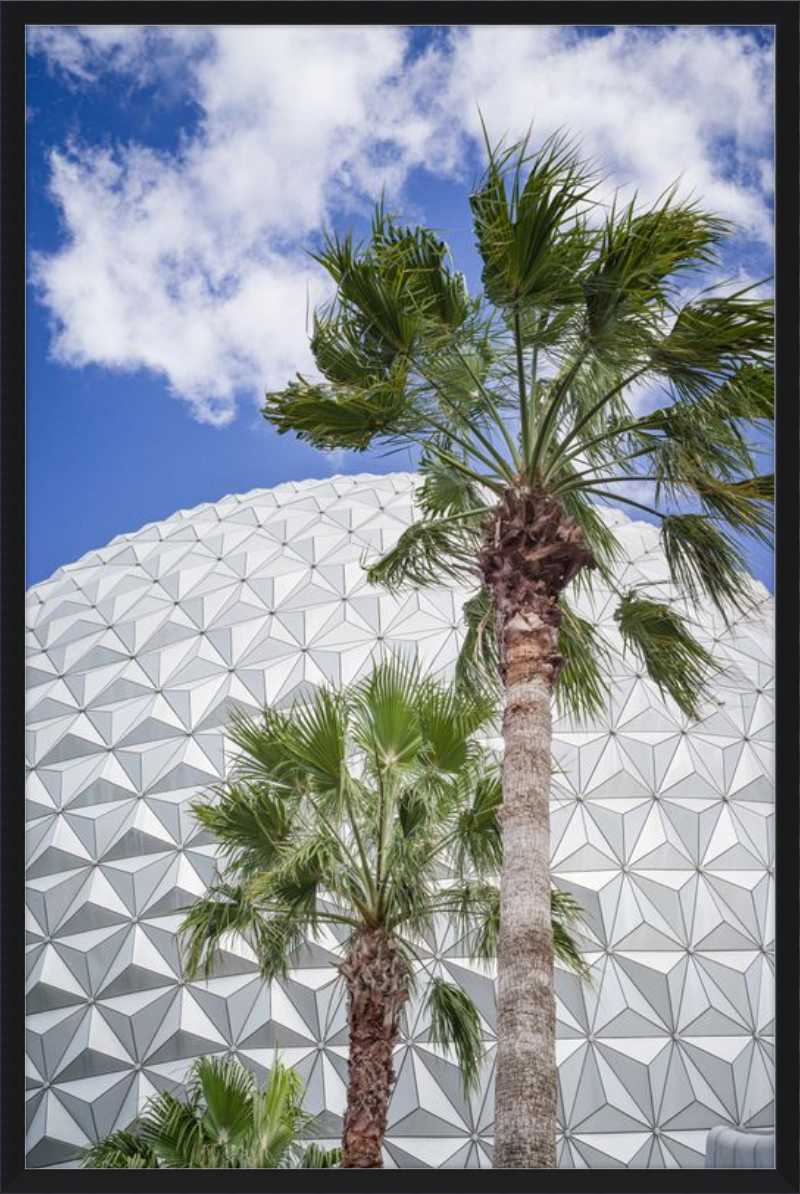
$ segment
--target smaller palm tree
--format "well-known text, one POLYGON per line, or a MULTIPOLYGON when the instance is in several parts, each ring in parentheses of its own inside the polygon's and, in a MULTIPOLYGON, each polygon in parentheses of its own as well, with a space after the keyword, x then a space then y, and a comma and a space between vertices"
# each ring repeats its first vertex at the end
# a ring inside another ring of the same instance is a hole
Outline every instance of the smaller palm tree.
MULTIPOLYGON (((211 972, 219 945, 229 933, 241 934, 253 949, 265 979, 285 974, 290 957, 306 939, 329 927, 343 937, 344 957, 338 968, 347 990, 350 1052, 342 1163, 347 1168, 382 1167, 381 1152, 394 1076, 393 1051, 400 1038, 402 1012, 416 981, 415 960, 429 973, 421 998, 430 1015, 432 1040, 454 1047, 466 1092, 477 1082, 483 1050, 479 1014, 465 991, 430 972, 422 944, 442 916, 455 920, 475 956, 493 957, 499 924, 498 874, 501 838, 496 815, 502 791, 494 756, 474 739, 496 710, 490 695, 464 695, 390 659, 342 694, 320 689, 308 704, 283 711, 267 708, 259 721, 237 716, 229 732, 240 753, 231 779, 192 807, 196 817, 221 843, 225 866, 209 893, 192 906, 182 926, 187 970, 211 972)), ((577 910, 564 895, 554 896, 562 957, 580 970, 582 961, 566 926, 577 910)))
POLYGON ((325 1150, 314 1144, 303 1146, 302 1139, 312 1119, 302 1108, 303 1086, 297 1074, 277 1061, 271 1070, 264 1090, 260 1090, 252 1072, 231 1059, 210 1056, 198 1059, 191 1068, 183 1097, 165 1091, 151 1099, 132 1129, 117 1131, 86 1149, 80 1158, 83 1168, 183 1168, 198 1169, 271 1168, 330 1168, 339 1164, 340 1150, 325 1150))

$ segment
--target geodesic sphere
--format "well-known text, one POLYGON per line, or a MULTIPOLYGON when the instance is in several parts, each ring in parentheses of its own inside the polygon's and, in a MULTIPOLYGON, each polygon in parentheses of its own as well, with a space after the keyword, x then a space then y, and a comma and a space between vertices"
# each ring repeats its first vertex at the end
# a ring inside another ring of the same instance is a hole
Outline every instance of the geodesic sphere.
MULTIPOLYGON (((392 595, 367 585, 361 560, 384 552, 415 516, 413 475, 394 474, 291 483, 202 505, 118 538, 30 589, 28 603, 28 727, 29 1166, 70 1167, 78 1147, 132 1121, 150 1094, 180 1082, 195 1055, 228 1051, 262 1074, 277 1049, 302 1074, 321 1139, 337 1138, 344 1104, 347 1043, 343 998, 333 967, 342 946, 334 935, 308 942, 285 981, 264 985, 246 944, 232 940, 210 981, 184 981, 175 936, 182 908, 204 891, 214 872, 216 849, 188 815, 189 799, 223 778, 229 761, 223 730, 232 708, 287 707, 321 683, 350 684, 384 651, 417 654, 432 671, 451 676, 461 638, 460 610, 468 591, 447 585, 392 595)), ((758 608, 728 628, 712 610, 697 610, 698 635, 723 665, 702 720, 691 724, 622 651, 613 612, 617 599, 600 585, 575 605, 603 631, 613 647, 607 711, 587 725, 556 718, 552 799, 553 882, 577 895, 585 913, 580 939, 593 973, 591 986, 558 970, 559 1165, 596 1167, 701 1166, 706 1131, 717 1122, 772 1125, 772 602, 761 586, 758 608)), ((493 979, 446 924, 429 948, 432 967, 467 987, 482 1012, 487 1051, 481 1088, 465 1101, 450 1056, 428 1040, 428 1025, 413 1002, 395 1065, 398 1074, 386 1143, 387 1166, 488 1167, 492 1160, 493 979)), ((606 511, 628 559, 617 578, 620 586, 665 580, 666 566, 655 528, 606 511)))

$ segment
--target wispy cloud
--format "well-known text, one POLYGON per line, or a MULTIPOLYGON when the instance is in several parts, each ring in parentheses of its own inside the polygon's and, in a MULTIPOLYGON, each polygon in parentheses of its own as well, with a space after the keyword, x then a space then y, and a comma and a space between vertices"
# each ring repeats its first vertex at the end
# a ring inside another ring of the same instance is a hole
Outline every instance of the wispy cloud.
POLYGON ((323 294, 323 278, 303 250, 319 225, 365 209, 384 190, 397 201, 417 167, 444 178, 469 178, 480 138, 479 107, 494 135, 523 133, 533 118, 537 135, 565 125, 578 134, 615 183, 625 183, 649 200, 678 174, 709 206, 740 222, 749 236, 767 242, 770 235, 772 53, 749 36, 703 29, 644 30, 626 27, 586 40, 567 28, 475 26, 440 32, 421 54, 412 54, 410 31, 387 26, 263 27, 38 26, 30 30, 29 46, 81 89, 112 71, 139 85, 180 72, 201 119, 172 154, 138 143, 92 145, 78 140, 53 148, 50 157, 50 191, 64 223, 64 243, 56 252, 32 258, 32 278, 53 320, 53 354, 64 363, 157 372, 200 420, 222 425, 235 416, 237 398, 255 396, 309 366, 305 310, 323 294))

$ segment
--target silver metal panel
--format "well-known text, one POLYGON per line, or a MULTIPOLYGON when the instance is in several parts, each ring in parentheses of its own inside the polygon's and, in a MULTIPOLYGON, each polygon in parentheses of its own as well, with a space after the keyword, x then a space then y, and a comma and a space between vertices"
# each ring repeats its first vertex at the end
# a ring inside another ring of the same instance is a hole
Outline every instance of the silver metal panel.
MULTIPOLYGON (((349 684, 384 651, 416 652, 436 673, 451 674, 459 643, 459 614, 466 592, 446 587, 391 596, 366 586, 361 559, 387 549, 414 516, 412 475, 398 474, 291 483, 197 507, 113 540, 32 589, 28 598, 28 1094, 30 1166, 69 1166, 76 1147, 131 1121, 151 1093, 179 1084, 193 1056, 231 1050, 256 1070, 269 1068, 277 1046, 302 1075, 323 1136, 336 1137, 344 1104, 347 1048, 342 994, 332 967, 340 944, 332 937, 310 945, 285 982, 264 987, 245 945, 230 941, 223 971, 208 982, 184 982, 174 938, 181 908, 204 890, 214 869, 215 850, 186 813, 190 797, 226 774, 225 723, 233 706, 289 705, 319 683, 349 684)), ((704 718, 692 725, 626 660, 619 659, 606 714, 588 726, 557 721, 552 806, 553 880, 576 895, 586 911, 585 947, 594 978, 590 987, 558 972, 559 1164, 566 1167, 702 1167, 707 1130, 715 1124, 773 1126, 772 619, 770 596, 762 588, 759 609, 727 629, 712 611, 697 611, 700 639, 713 645, 723 667, 704 718)), ((464 984, 482 1010, 488 1048, 481 1091, 466 1103, 448 1053, 430 1044, 425 1020, 413 1006, 396 1061, 398 1075, 386 1147, 388 1166, 489 1167, 492 1154, 493 981, 446 928, 430 945, 431 965, 464 984)), ((630 559, 622 583, 666 577, 656 529, 608 511, 630 559)), ((578 603, 618 643, 610 599, 578 603)))

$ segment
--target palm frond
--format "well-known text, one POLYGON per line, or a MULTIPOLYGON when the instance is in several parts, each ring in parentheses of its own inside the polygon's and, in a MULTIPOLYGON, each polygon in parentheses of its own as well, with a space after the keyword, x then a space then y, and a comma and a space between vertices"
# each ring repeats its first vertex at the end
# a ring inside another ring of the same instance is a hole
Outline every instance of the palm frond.
POLYGON ((500 664, 495 615, 490 591, 483 585, 476 595, 466 601, 462 610, 462 617, 466 630, 456 663, 455 672, 455 685, 468 695, 477 698, 487 696, 499 703, 501 693, 500 678, 500 664))
POLYGON ((393 591, 408 583, 424 587, 448 578, 459 581, 475 573, 476 533, 462 521, 423 519, 410 525, 403 531, 394 547, 390 549, 379 560, 367 567, 367 578, 370 584, 380 585, 393 591))
POLYGON ((305 777, 316 795, 339 796, 347 757, 347 707, 341 696, 326 688, 316 688, 311 701, 295 703, 286 717, 285 748, 297 773, 305 777))
POLYGON ((478 250, 483 262, 482 281, 487 298, 498 307, 537 305, 546 309, 575 301, 580 294, 580 277, 594 240, 580 218, 597 183, 582 161, 576 149, 562 133, 548 138, 536 152, 528 153, 526 140, 506 150, 488 147, 489 163, 486 173, 470 199, 478 250))
POLYGON ((747 365, 759 366, 772 355, 774 328, 772 301, 767 299, 749 298, 738 295, 708 297, 689 302, 675 312, 675 321, 670 331, 658 344, 651 354, 651 363, 669 382, 682 399, 691 402, 715 389, 728 377, 747 365))
MULTIPOLYGON (((566 514, 580 526, 585 540, 596 562, 598 573, 605 578, 613 578, 623 554, 621 546, 611 527, 603 517, 601 510, 583 493, 575 488, 558 495, 566 514)), ((578 580, 586 583, 587 574, 584 570, 579 576, 578 580)))
POLYGON ((560 921, 554 920, 553 925, 553 945, 556 958, 581 978, 588 978, 590 972, 588 965, 579 950, 571 934, 560 921))
POLYGON ((417 707, 423 685, 418 668, 395 657, 388 657, 355 687, 352 698, 353 713, 352 728, 353 741, 366 751, 377 770, 404 769, 416 763, 423 746, 423 737, 417 707))
POLYGON ((581 905, 572 894, 554 887, 551 891, 551 912, 553 931, 554 951, 557 958, 569 969, 583 979, 588 979, 590 973, 589 968, 570 930, 575 928, 580 922, 582 915, 581 905))
POLYGON ((190 976, 200 972, 207 978, 213 972, 220 946, 228 935, 239 935, 254 950, 263 977, 267 979, 284 975, 291 956, 302 943, 310 926, 316 923, 316 876, 300 875, 295 886, 291 887, 284 875, 282 886, 274 881, 274 871, 265 871, 261 877, 248 886, 236 886, 220 881, 212 885, 206 894, 189 907, 179 929, 185 973, 190 976), (281 910, 275 913, 259 888, 259 883, 265 887, 269 882, 273 903, 281 910), (292 896, 288 912, 282 911, 292 896))
POLYGON ((198 1059, 194 1065, 192 1081, 197 1085, 200 1103, 203 1109, 200 1122, 203 1133, 219 1147, 237 1147, 252 1127, 252 1103, 256 1087, 253 1072, 229 1058, 210 1056, 198 1059))
POLYGON ((375 211, 372 224, 372 235, 368 259, 383 279, 399 281, 406 304, 421 317, 424 334, 435 342, 448 342, 452 333, 462 326, 474 309, 463 275, 452 270, 448 246, 433 231, 420 227, 412 228, 398 223, 380 203, 375 211))
POLYGON ((244 886, 232 884, 218 878, 209 888, 206 893, 189 907, 178 931, 185 975, 192 976, 199 972, 208 978, 213 968, 216 953, 223 939, 229 934, 238 934, 246 938, 257 936, 264 917, 263 912, 244 886))
POLYGON ((474 878, 468 867, 459 882, 438 890, 430 906, 451 920, 469 956, 487 963, 496 957, 500 922, 500 893, 496 882, 488 878, 474 878), (471 876, 464 878, 464 874, 471 876))
POLYGON ((479 1016, 476 1006, 463 989, 438 977, 433 977, 427 992, 426 1003, 431 1017, 430 1038, 435 1044, 452 1046, 457 1056, 462 1085, 466 1094, 471 1093, 478 1085, 484 1049, 479 1016))
MULTIPOLYGON (((647 332, 654 327, 654 319, 674 291, 677 279, 681 273, 716 261, 716 247, 729 228, 728 223, 701 211, 697 204, 677 201, 676 187, 672 187, 648 210, 640 210, 635 199, 623 208, 612 207, 606 218, 597 260, 585 284, 587 328, 595 352, 613 346, 624 332, 622 324, 627 321, 643 323, 647 332)), ((643 336, 639 346, 643 349, 647 341, 643 336)))
POLYGON ((647 673, 663 693, 668 693, 686 716, 696 718, 699 714, 699 705, 707 693, 707 684, 714 667, 713 657, 693 636, 676 610, 672 607, 630 592, 623 597, 614 615, 624 641, 644 663, 647 673))
POLYGON ((728 376, 716 392, 716 402, 734 419, 771 421, 774 417, 774 402, 775 380, 774 367, 770 360, 755 362, 747 362, 736 369, 728 376))
POLYGON ((337 1147, 327 1150, 316 1144, 311 1144, 304 1151, 297 1167, 301 1169, 322 1169, 339 1167, 341 1162, 341 1149, 337 1147))
POLYGON ((257 718, 238 710, 234 711, 226 728, 226 735, 237 748, 236 777, 259 787, 269 783, 281 784, 292 783, 290 760, 286 747, 287 719, 285 711, 266 705, 257 718))
POLYGON ((483 728, 496 711, 496 703, 489 694, 471 694, 468 698, 455 687, 427 678, 420 684, 416 702, 416 708, 425 744, 424 757, 426 766, 453 777, 465 772, 471 738, 483 728))
POLYGON ((317 366, 328 381, 341 387, 351 387, 355 391, 369 391, 391 380, 393 367, 397 378, 396 353, 378 339, 364 336, 362 330, 344 316, 341 310, 331 306, 318 309, 315 313, 310 346, 317 366))
POLYGON ((396 365, 385 380, 373 381, 361 388, 341 387, 334 389, 308 381, 300 376, 283 390, 266 392, 262 415, 282 434, 292 431, 303 441, 323 450, 341 447, 358 452, 366 451, 377 438, 419 430, 424 425, 410 403, 405 384, 406 365, 396 365))
POLYGON ((772 507, 774 500, 774 479, 772 475, 758 476, 730 482, 725 482, 709 475, 699 475, 694 478, 693 487, 705 509, 727 523, 733 528, 751 536, 769 545, 772 541, 773 527, 772 507))
POLYGON ((297 1074, 276 1060, 268 1076, 265 1090, 259 1090, 252 1072, 231 1059, 211 1056, 197 1059, 189 1070, 183 1091, 161 1092, 148 1101, 138 1121, 129 1130, 115 1133, 82 1152, 81 1162, 84 1167, 112 1168, 239 1169, 243 1168, 330 1167, 339 1162, 338 1150, 325 1151, 314 1145, 302 1153, 300 1144, 311 1118, 303 1109, 303 1088, 297 1074))
POLYGON ((498 767, 486 767, 471 781, 472 799, 470 804, 461 811, 457 819, 452 847, 458 872, 478 877, 499 871, 502 852, 502 834, 497 814, 502 802, 502 783, 498 767))
POLYGON ((225 785, 216 787, 208 794, 193 801, 190 806, 193 816, 220 844, 223 855, 236 867, 237 873, 246 873, 253 868, 262 869, 270 863, 290 831, 292 824, 292 807, 285 793, 274 793, 265 787, 256 787, 232 780, 225 785))
POLYGON ((254 1096, 252 1108, 252 1135, 249 1144, 250 1168, 285 1168, 289 1165, 299 1137, 307 1127, 310 1117, 303 1109, 303 1088, 298 1073, 277 1061, 270 1070, 266 1088, 254 1096))
POLYGON ((119 1169, 130 1168, 161 1168, 158 1159, 152 1148, 133 1132, 126 1130, 119 1130, 85 1148, 79 1155, 80 1164, 84 1168, 119 1169))
POLYGON ((205 1137, 200 1124, 197 1091, 190 1081, 186 1095, 180 1099, 170 1092, 162 1091, 149 1101, 138 1122, 137 1131, 143 1142, 157 1154, 165 1168, 197 1168, 216 1167, 221 1159, 219 1150, 213 1147, 205 1137))
POLYGON ((564 659, 564 665, 557 682, 555 693, 557 707, 560 713, 569 713, 578 720, 587 719, 600 714, 607 706, 609 688, 607 680, 610 659, 608 648, 595 625, 578 614, 562 595, 559 603, 562 619, 559 631, 559 650, 564 659))
POLYGON ((671 575, 682 590, 696 605, 704 596, 728 619, 731 609, 742 612, 752 604, 754 596, 742 553, 710 518, 699 514, 677 514, 663 517, 661 529, 662 543, 671 575))
MULTIPOLYGON (((287 917, 286 928, 291 930, 293 926, 310 926, 316 918, 318 898, 321 890, 335 874, 342 861, 342 844, 329 826, 318 822, 312 825, 312 832, 289 844, 270 868, 254 878, 247 891, 252 899, 265 902, 266 906, 280 909, 287 917)), ((283 928, 278 922, 269 921, 270 926, 274 923, 283 936, 283 928)))
MULTIPOLYGON (((484 507, 488 515, 489 507, 477 482, 445 465, 433 452, 427 450, 422 454, 419 467, 423 480, 416 492, 416 497, 425 518, 433 520, 443 519, 455 515, 467 515, 484 507)), ((469 518, 471 525, 478 525, 481 515, 476 513, 469 518)))

